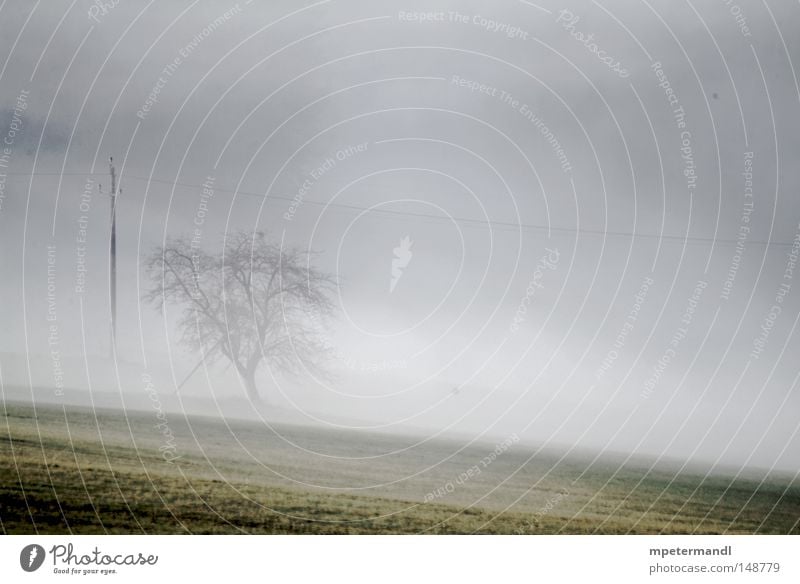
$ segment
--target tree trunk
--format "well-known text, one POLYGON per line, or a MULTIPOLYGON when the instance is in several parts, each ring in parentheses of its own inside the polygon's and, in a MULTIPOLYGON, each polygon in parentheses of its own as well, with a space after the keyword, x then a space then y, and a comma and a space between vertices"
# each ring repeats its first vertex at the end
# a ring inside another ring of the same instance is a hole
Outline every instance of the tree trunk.
POLYGON ((252 403, 259 404, 264 404, 260 396, 256 382, 256 373, 260 364, 262 357, 260 352, 255 352, 248 358, 246 363, 238 369, 244 381, 248 396, 252 403))
POLYGON ((255 370, 245 370, 240 373, 246 389, 249 399, 254 403, 260 404, 262 401, 258 391, 257 385, 255 379, 255 370))

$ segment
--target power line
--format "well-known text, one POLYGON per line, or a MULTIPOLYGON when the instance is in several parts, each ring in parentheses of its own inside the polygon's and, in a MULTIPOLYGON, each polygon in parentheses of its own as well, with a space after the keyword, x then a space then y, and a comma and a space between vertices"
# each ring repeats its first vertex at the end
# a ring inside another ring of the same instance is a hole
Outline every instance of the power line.
POLYGON ((6 173, 7 175, 12 176, 92 176, 107 175, 107 172, 99 172, 37 172, 33 173, 13 172, 6 173))
MULTIPOLYGON (((342 203, 334 203, 309 200, 303 200, 301 204, 307 204, 325 207, 333 207, 362 212, 365 211, 385 214, 418 218, 427 218, 450 222, 458 222, 483 226, 550 231, 562 233, 573 233, 608 236, 631 237, 646 239, 665 240, 690 243, 701 243, 725 245, 736 245, 739 240, 698 237, 688 237, 676 235, 667 235, 568 228, 542 225, 476 219, 459 217, 449 217, 406 211, 399 211, 387 209, 369 209, 364 207, 342 203)), ((127 177, 140 180, 200 189, 202 185, 186 183, 161 179, 149 179, 132 175, 127 177)), ((794 243, 769 240, 753 240, 745 243, 780 247, 791 247, 794 243)), ((239 190, 238 191, 214 187, 216 191, 265 199, 265 194, 239 190)), ((294 197, 279 195, 269 195, 270 199, 294 202, 294 197)))
MULTIPOLYGON (((464 223, 481 227, 493 227, 518 230, 516 229, 617 237, 631 237, 641 239, 649 239, 694 244, 737 245, 739 240, 706 237, 643 233, 571 228, 460 217, 434 215, 423 213, 385 209, 371 209, 355 205, 317 201, 302 199, 302 205, 339 208, 352 211, 376 213, 420 219, 431 219, 439 221, 464 223)), ((202 189, 201 185, 163 179, 142 177, 125 173, 121 178, 179 186, 195 189, 202 189)), ((79 173, 7 173, 12 175, 37 176, 86 176, 101 175, 107 173, 79 173)), ((770 240, 748 240, 744 245, 758 245, 780 247, 792 247, 795 243, 770 240)), ((219 188, 215 186, 213 191, 264 199, 266 194, 248 191, 219 188)), ((295 197, 271 194, 267 199, 295 202, 295 197)))

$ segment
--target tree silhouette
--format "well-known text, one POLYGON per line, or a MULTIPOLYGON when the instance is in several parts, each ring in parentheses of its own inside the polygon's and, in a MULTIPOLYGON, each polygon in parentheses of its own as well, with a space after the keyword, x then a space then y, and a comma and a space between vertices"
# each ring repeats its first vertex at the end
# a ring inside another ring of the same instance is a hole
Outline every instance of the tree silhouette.
POLYGON ((146 267, 153 286, 144 298, 162 310, 167 302, 183 306, 178 323, 184 343, 210 360, 226 359, 235 367, 252 401, 261 402, 255 374, 263 362, 278 372, 298 373, 304 370, 324 375, 324 362, 329 356, 329 347, 319 335, 334 306, 328 297, 336 284, 332 277, 310 266, 310 253, 295 249, 282 249, 268 242, 263 233, 234 232, 226 237, 222 253, 218 256, 210 255, 186 238, 173 239, 154 251, 146 260, 146 267))

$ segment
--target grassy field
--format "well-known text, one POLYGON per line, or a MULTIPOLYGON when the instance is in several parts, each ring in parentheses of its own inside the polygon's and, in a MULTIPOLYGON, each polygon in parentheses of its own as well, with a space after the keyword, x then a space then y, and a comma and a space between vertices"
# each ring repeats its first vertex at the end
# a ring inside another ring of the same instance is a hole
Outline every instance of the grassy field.
POLYGON ((696 471, 679 473, 667 466, 652 467, 645 460, 621 466, 618 459, 572 455, 563 459, 559 452, 536 452, 532 447, 517 443, 490 460, 495 442, 468 445, 444 439, 418 444, 418 438, 294 426, 277 426, 168 415, 166 425, 151 412, 92 411, 84 408, 0 403, 0 530, 5 533, 480 533, 800 533, 800 484, 784 477, 705 475, 696 471))

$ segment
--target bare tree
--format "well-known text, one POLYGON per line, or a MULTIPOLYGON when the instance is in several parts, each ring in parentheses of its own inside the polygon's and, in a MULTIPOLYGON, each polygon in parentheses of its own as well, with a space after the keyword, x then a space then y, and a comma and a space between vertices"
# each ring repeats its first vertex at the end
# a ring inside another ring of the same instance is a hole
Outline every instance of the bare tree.
POLYGON ((144 298, 162 309, 166 302, 183 306, 178 323, 182 333, 182 341, 194 350, 200 350, 208 360, 225 359, 233 365, 244 383, 251 401, 260 401, 255 375, 263 361, 279 372, 297 373, 305 369, 318 374, 324 372, 324 361, 329 355, 329 345, 323 342, 320 330, 334 309, 328 295, 335 285, 332 277, 310 266, 309 253, 294 249, 282 249, 268 242, 263 233, 236 232, 227 236, 221 256, 212 256, 185 238, 175 239, 154 251, 147 260, 147 268, 153 286, 144 298))

